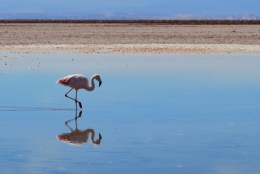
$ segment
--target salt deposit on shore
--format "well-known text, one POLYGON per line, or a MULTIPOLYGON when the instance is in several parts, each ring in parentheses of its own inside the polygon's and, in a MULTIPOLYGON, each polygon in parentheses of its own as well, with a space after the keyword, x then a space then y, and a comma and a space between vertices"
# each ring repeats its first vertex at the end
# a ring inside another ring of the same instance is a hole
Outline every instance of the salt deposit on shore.
POLYGON ((260 45, 250 45, 228 44, 108 44, 89 44, 85 45, 81 44, 77 45, 63 44, 55 45, 57 44, 37 44, 33 45, 1 45, 0 50, 74 50, 82 52, 134 52, 139 53, 139 52, 168 53, 205 53, 220 52, 227 53, 231 52, 246 53, 260 53, 260 45))

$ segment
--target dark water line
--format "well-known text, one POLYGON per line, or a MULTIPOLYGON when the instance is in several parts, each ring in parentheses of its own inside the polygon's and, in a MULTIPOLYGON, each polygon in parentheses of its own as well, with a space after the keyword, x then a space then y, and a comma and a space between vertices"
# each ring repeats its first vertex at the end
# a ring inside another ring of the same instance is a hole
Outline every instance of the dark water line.
POLYGON ((28 107, 12 106, 0 106, 0 111, 73 111, 76 109, 68 108, 56 108, 52 107, 54 108, 48 107, 28 107))

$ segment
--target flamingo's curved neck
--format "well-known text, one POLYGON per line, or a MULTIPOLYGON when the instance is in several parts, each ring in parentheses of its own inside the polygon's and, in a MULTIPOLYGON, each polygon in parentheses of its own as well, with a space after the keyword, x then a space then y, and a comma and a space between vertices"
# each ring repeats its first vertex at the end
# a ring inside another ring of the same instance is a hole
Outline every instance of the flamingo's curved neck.
POLYGON ((92 76, 90 82, 91 80, 91 86, 89 86, 88 82, 85 87, 86 90, 89 91, 93 91, 95 89, 94 76, 92 76))
POLYGON ((92 144, 95 140, 94 139, 95 133, 93 129, 89 129, 89 131, 91 134, 91 138, 92 144))
POLYGON ((88 134, 90 133, 91 135, 91 142, 94 144, 98 143, 97 142, 95 142, 99 140, 94 140, 95 132, 93 129, 88 129, 84 131, 88 134))

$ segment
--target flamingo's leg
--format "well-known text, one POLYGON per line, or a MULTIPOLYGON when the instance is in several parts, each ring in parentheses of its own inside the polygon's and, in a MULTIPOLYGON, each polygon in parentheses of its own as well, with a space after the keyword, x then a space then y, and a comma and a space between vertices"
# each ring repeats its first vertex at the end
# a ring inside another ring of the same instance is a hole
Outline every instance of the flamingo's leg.
MULTIPOLYGON (((77 102, 77 89, 76 92, 76 99, 72 98, 73 97, 68 96, 68 93, 74 88, 71 88, 65 95, 65 97, 69 98, 75 101, 76 103, 77 104, 78 101, 79 105, 81 109, 82 107, 81 101, 80 103, 78 100, 77 102)), ((76 106, 76 111, 77 109, 77 105, 76 106)))
POLYGON ((76 109, 76 113, 77 111, 77 91, 76 89, 75 101, 76 109))
MULTIPOLYGON (((66 126, 69 127, 69 128, 72 132, 74 130, 67 124, 70 122, 74 120, 75 120, 76 129, 77 131, 77 119, 81 117, 82 113, 82 111, 80 111, 78 117, 76 112, 76 115, 74 119, 67 120, 65 123, 66 126)), ((77 112, 77 109, 76 111, 77 112)))
MULTIPOLYGON (((79 104, 79 107, 82 108, 82 106, 81 101, 80 103, 77 99, 77 89, 76 91, 76 100, 79 104)), ((77 105, 77 103, 75 104, 77 105)), ((77 107, 78 106, 76 106, 76 107, 77 107)))
POLYGON ((67 95, 73 88, 71 88, 65 95, 65 97, 69 98, 75 101, 76 100, 72 98, 67 95))

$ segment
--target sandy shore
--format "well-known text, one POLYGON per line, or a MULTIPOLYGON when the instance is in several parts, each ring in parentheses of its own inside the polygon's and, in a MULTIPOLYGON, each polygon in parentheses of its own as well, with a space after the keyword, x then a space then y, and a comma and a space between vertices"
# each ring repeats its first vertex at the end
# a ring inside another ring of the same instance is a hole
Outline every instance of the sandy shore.
POLYGON ((184 25, 132 24, 118 24, 114 23, 110 24, 72 23, 0 23, 0 50, 77 50, 87 52, 147 52, 260 52, 260 25, 184 25))

